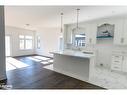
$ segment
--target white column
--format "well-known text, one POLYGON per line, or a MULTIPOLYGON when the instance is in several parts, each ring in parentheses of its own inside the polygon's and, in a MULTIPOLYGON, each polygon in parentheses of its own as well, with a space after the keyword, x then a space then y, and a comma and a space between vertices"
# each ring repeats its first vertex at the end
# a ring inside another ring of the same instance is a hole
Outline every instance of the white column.
POLYGON ((6 68, 5 63, 5 30, 4 17, 4 6, 0 6, 0 80, 2 80, 6 79, 6 69, 5 66, 6 68))

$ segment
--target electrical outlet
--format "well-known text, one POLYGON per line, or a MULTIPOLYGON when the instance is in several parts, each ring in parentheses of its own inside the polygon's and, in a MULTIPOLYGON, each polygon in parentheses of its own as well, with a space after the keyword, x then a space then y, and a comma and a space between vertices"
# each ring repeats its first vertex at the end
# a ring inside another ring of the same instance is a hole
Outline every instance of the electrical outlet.
POLYGON ((101 64, 99 65, 103 67, 103 63, 99 63, 101 64))

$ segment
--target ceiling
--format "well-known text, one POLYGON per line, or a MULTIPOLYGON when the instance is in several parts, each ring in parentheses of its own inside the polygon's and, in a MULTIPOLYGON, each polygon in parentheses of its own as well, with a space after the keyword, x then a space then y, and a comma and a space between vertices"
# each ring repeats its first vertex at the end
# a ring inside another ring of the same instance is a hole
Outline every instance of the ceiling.
POLYGON ((40 27, 59 27, 60 25, 60 13, 63 12, 64 14, 63 23, 66 24, 71 23, 75 23, 76 21, 76 9, 79 8, 80 8, 79 21, 86 21, 99 18, 103 18, 103 17, 119 15, 123 14, 127 14, 127 6, 5 6, 5 24, 9 26, 19 27, 21 28, 25 28, 29 29, 34 30, 40 27), (25 25, 28 24, 30 25, 25 25))

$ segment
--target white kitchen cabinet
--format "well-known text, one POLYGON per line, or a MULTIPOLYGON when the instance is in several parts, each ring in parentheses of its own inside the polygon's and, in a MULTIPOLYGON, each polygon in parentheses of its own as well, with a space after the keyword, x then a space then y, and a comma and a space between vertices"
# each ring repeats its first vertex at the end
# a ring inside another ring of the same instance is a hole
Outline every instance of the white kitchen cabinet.
POLYGON ((66 26, 66 36, 65 34, 66 38, 66 42, 70 44, 72 44, 72 27, 70 26, 66 26))
POLYGON ((123 60, 122 69, 123 72, 127 72, 127 56, 123 56, 123 60))
POLYGON ((123 45, 127 45, 127 19, 124 19, 124 25, 123 38, 123 45))
POLYGON ((124 31, 123 27, 124 29, 123 24, 123 20, 121 18, 120 20, 116 20, 115 25, 114 38, 114 45, 123 45, 123 29, 124 31))
POLYGON ((115 26, 114 39, 114 43, 115 45, 119 45, 123 46, 127 45, 127 19, 123 19, 125 18, 118 20, 117 19, 115 26))
POLYGON ((97 24, 95 23, 91 23, 88 25, 87 34, 87 41, 88 39, 87 44, 90 45, 95 45, 96 43, 96 37, 97 33, 96 35, 97 31, 97 24))
POLYGON ((119 55, 113 55, 112 57, 112 61, 111 68, 112 70, 121 71, 122 69, 122 62, 123 56, 119 55))
MULTIPOLYGON (((127 72, 127 52, 126 51, 123 51, 119 52, 116 53, 116 51, 115 54, 112 55, 112 61, 111 66, 111 70, 119 71, 123 72, 127 72)), ((114 52, 113 52, 113 53, 114 53, 114 52)))

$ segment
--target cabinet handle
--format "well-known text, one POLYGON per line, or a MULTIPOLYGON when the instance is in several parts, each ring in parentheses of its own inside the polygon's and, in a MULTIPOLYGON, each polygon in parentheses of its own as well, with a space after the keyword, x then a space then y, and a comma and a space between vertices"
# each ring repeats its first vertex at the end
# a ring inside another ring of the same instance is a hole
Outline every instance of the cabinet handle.
POLYGON ((124 43, 124 38, 121 38, 121 43, 124 43))
POLYGON ((120 56, 116 56, 114 57, 118 57, 120 56))
POLYGON ((118 61, 113 61, 116 62, 120 62, 118 61))

